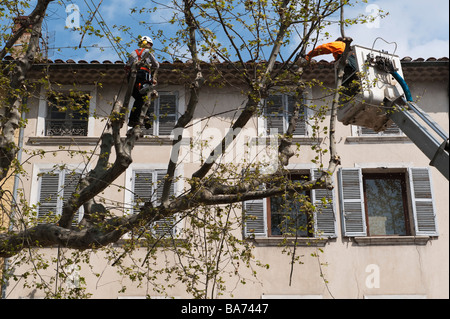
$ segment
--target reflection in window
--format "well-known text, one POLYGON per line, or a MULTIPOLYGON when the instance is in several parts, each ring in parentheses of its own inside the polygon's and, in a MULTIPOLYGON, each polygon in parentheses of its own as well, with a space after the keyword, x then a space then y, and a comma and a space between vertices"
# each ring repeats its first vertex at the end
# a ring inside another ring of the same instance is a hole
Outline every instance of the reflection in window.
POLYGON ((406 191, 405 180, 403 174, 363 174, 366 211, 367 227, 368 235, 372 236, 381 235, 409 235, 409 230, 407 218, 406 191))

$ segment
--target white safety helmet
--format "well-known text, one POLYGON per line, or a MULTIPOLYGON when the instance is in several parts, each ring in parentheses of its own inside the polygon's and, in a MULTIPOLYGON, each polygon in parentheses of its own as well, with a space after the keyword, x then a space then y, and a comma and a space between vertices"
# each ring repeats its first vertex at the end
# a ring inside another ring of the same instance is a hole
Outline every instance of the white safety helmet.
POLYGON ((139 40, 139 45, 147 45, 145 44, 150 43, 152 46, 153 44, 153 42, 151 38, 147 36, 142 36, 139 40))

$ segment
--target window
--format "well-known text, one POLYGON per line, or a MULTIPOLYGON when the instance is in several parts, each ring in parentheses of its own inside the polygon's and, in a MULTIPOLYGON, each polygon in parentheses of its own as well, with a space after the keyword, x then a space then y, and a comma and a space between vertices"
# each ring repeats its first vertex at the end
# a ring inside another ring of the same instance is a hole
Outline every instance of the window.
MULTIPOLYGON (((277 134, 281 134, 286 132, 288 128, 290 120, 294 111, 296 103, 295 95, 281 94, 272 95, 267 98, 265 102, 264 114, 265 120, 265 126, 267 134, 273 134, 275 129, 277 134)), ((300 108, 300 114, 295 127, 294 135, 301 135, 303 136, 307 135, 307 127, 306 122, 307 118, 306 113, 306 108, 303 103, 300 108)))
POLYGON ((159 92, 159 97, 151 102, 151 104, 146 114, 153 120, 152 128, 143 130, 144 135, 160 135, 167 136, 171 135, 173 129, 175 125, 178 118, 177 111, 178 113, 178 95, 173 93, 163 92, 159 92))
MULTIPOLYGON (((284 194, 267 198, 267 215, 269 236, 278 236, 285 235, 305 237, 311 237, 313 234, 313 224, 312 211, 301 204, 304 200, 310 203, 310 192, 300 192, 293 194, 284 194)), ((298 174, 293 174, 291 177, 292 184, 295 185, 295 183, 309 178, 309 176, 298 174)))
POLYGON ((47 116, 45 120, 45 136, 87 136, 90 98, 89 94, 75 91, 69 91, 71 92, 57 93, 53 93, 48 96, 47 101, 47 116))
MULTIPOLYGON (((163 189, 163 182, 167 171, 163 169, 144 169, 132 169, 131 176, 131 202, 133 205, 130 212, 133 213, 138 213, 140 209, 145 203, 147 201, 152 201, 154 207, 155 206, 159 205, 159 199, 161 198, 163 189)), ((175 217, 168 217, 157 221, 147 227, 151 230, 151 233, 159 237, 173 235, 176 233, 175 224, 175 217)), ((175 183, 172 183, 169 195, 174 196, 175 183)))
MULTIPOLYGON (((307 237, 336 237, 334 208, 333 199, 333 192, 325 189, 317 189, 310 192, 299 193, 295 195, 277 196, 263 199, 244 201, 244 212, 245 216, 244 235, 247 237, 276 237, 281 235, 307 237), (299 200, 309 200, 317 209, 305 210, 301 210, 299 200)), ((318 171, 314 169, 304 172, 293 172, 290 179, 294 182, 317 176, 318 171)))
MULTIPOLYGON (((76 189, 81 177, 81 172, 65 169, 63 170, 41 170, 38 176, 38 187, 39 191, 38 198, 37 213, 38 223, 55 222, 58 217, 62 214, 63 207, 76 189)), ((82 208, 80 208, 74 217, 73 224, 77 224, 81 220, 82 214, 82 208)))
POLYGON ((392 123, 385 131, 377 132, 369 128, 364 127, 360 126, 357 126, 357 135, 360 136, 403 136, 403 133, 399 127, 394 123, 392 123))
POLYGON ((420 235, 437 236, 437 231, 430 177, 428 168, 410 168, 405 172, 384 172, 376 173, 356 168, 342 168, 339 172, 339 187, 344 235, 349 237, 368 236, 393 236, 420 235))
POLYGON ((382 174, 363 174, 363 186, 366 218, 367 224, 367 236, 384 235, 410 235, 409 222, 407 210, 406 184, 404 174, 386 173, 382 174))

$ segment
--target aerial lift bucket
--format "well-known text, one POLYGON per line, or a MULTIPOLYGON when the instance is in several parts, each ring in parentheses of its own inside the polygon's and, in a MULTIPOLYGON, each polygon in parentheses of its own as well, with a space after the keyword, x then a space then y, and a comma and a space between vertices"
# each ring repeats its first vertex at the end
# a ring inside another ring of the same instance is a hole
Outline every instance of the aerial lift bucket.
POLYGON ((435 121, 414 102, 408 87, 403 78, 400 61, 398 56, 354 45, 351 49, 352 56, 344 71, 344 75, 337 115, 338 120, 346 125, 350 124, 370 128, 376 132, 385 131, 394 122, 426 156, 431 160, 430 165, 436 167, 446 178, 450 180, 449 159, 449 136, 435 121))
POLYGON ((345 125, 357 125, 372 129, 376 132, 384 131, 393 124, 386 112, 390 106, 386 105, 386 101, 393 101, 401 98, 404 94, 402 87, 392 74, 383 70, 383 61, 391 61, 398 74, 403 78, 400 60, 398 56, 375 50, 355 45, 351 47, 350 56, 354 57, 356 61, 356 69, 347 66, 345 72, 343 80, 343 90, 341 91, 339 107, 337 113, 337 119, 345 125))

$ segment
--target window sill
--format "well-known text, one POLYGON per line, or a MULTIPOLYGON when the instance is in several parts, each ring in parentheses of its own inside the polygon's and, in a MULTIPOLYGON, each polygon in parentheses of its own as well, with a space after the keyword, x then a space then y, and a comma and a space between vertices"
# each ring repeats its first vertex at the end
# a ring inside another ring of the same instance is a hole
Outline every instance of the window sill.
MULTIPOLYGON (((320 144, 324 141, 322 137, 316 138, 305 136, 295 136, 295 134, 292 138, 292 144, 295 145, 297 144, 302 145, 315 145, 320 144)), ((267 136, 253 137, 255 138, 251 139, 257 143, 266 143, 266 145, 270 145, 271 141, 271 139, 276 139, 277 143, 279 136, 268 135, 267 136)))
MULTIPOLYGON (((100 142, 100 137, 74 136, 35 136, 28 138, 27 144, 35 146, 41 146, 78 145, 84 145, 86 146, 95 145, 100 142)), ((145 136, 137 139, 136 145, 172 145, 173 139, 171 136, 145 136)), ((190 138, 182 138, 182 145, 189 145, 190 142, 190 138)))
POLYGON ((331 240, 328 238, 315 238, 301 237, 297 238, 290 237, 286 238, 280 237, 274 237, 266 238, 257 237, 253 238, 249 238, 248 240, 253 242, 256 247, 273 247, 288 246, 292 246, 297 245, 295 246, 312 247, 323 247, 331 240))
POLYGON ((353 242, 360 246, 366 246, 387 245, 426 245, 427 243, 433 237, 427 236, 376 236, 372 237, 353 237, 353 242))
MULTIPOLYGON (((173 141, 174 140, 172 136, 162 136, 144 135, 144 136, 140 138, 136 141, 136 145, 172 145, 173 141)), ((190 145, 191 139, 192 138, 182 138, 181 143, 181 145, 190 145)))
POLYGON ((406 136, 348 136, 345 141, 346 143, 351 144, 373 144, 394 143, 411 143, 411 140, 406 136))
POLYGON ((27 144, 32 145, 58 146, 61 145, 96 145, 99 141, 99 137, 75 136, 35 136, 28 138, 27 144))

